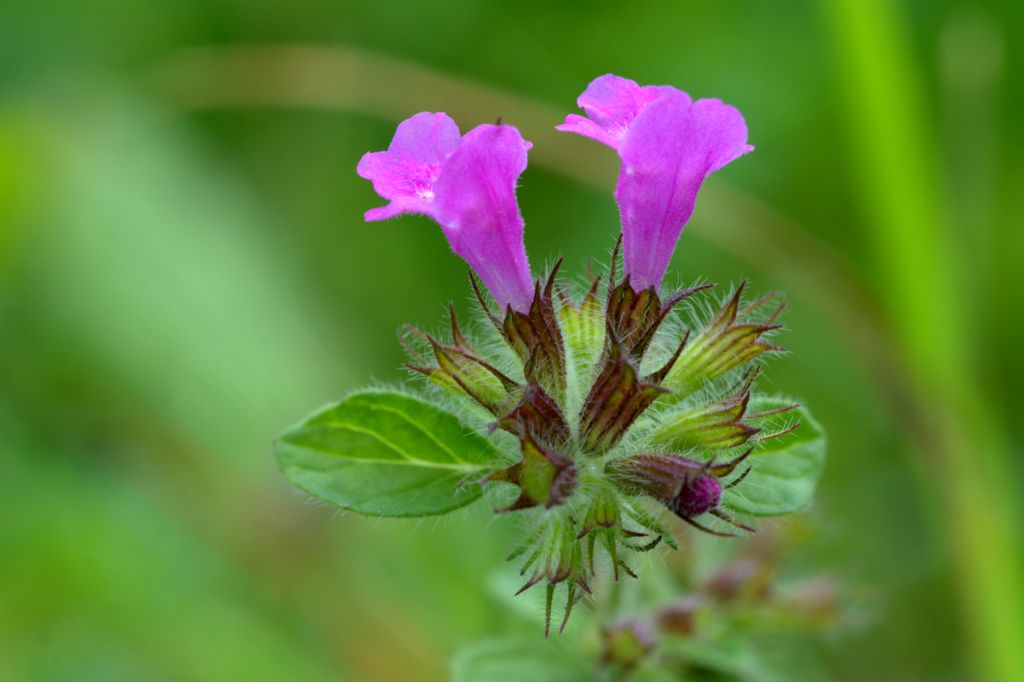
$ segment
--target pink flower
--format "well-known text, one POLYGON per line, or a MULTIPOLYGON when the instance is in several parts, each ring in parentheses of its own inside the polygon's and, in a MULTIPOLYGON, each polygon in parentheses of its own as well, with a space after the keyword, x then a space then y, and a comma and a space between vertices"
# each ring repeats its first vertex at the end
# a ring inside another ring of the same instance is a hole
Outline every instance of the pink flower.
POLYGON ((754 149, 747 142, 747 128, 740 111, 715 99, 692 100, 686 93, 669 86, 640 86, 631 80, 608 74, 594 79, 577 101, 588 116, 570 115, 558 129, 592 138, 613 148, 619 153, 622 162, 615 195, 621 212, 625 271, 634 290, 639 291, 660 285, 680 234, 693 212, 697 193, 705 177, 754 149))
POLYGON ((369 221, 384 220, 407 212, 428 215, 440 225, 453 251, 465 260, 482 280, 503 310, 508 307, 526 313, 533 299, 534 289, 523 239, 524 225, 515 196, 516 181, 527 166, 527 151, 531 146, 512 125, 480 125, 461 137, 456 123, 445 114, 422 112, 404 121, 399 125, 387 151, 366 153, 357 167, 358 175, 372 181, 375 191, 390 202, 385 206, 369 210, 364 217, 369 221))

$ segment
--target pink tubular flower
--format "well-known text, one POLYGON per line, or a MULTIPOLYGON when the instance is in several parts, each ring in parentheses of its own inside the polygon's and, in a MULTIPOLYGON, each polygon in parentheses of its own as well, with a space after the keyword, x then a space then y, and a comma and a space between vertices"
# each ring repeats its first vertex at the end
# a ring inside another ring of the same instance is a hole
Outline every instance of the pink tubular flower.
POLYGON ((404 121, 399 125, 387 151, 366 153, 356 169, 360 176, 372 181, 375 191, 390 203, 366 212, 367 221, 383 220, 405 213, 417 213, 429 216, 440 225, 453 251, 465 260, 482 280, 503 310, 508 307, 526 313, 533 299, 534 289, 523 239, 524 225, 515 196, 516 181, 527 166, 527 151, 531 146, 512 125, 480 125, 461 137, 456 123, 447 114, 422 112, 404 121))
POLYGON ((606 144, 618 152, 622 162, 615 195, 621 212, 624 265, 632 287, 637 291, 660 285, 680 234, 693 211, 697 193, 705 177, 754 149, 747 142, 747 128, 740 111, 715 99, 692 100, 686 93, 669 86, 640 86, 631 80, 608 74, 593 80, 577 101, 588 117, 570 114, 558 130, 580 134, 606 144))

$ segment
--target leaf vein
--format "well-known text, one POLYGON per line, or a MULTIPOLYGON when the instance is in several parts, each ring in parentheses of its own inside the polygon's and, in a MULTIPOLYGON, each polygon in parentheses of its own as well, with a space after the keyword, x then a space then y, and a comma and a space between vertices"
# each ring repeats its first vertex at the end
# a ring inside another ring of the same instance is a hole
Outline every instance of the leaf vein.
POLYGON ((403 419, 425 435, 442 450, 448 453, 453 461, 462 464, 470 464, 458 456, 454 451, 436 437, 422 425, 403 412, 392 407, 375 404, 369 406, 374 410, 379 410, 392 413, 403 419))
POLYGON ((441 462, 414 457, 403 449, 386 439, 378 432, 334 419, 320 422, 320 425, 341 429, 345 429, 370 436, 377 440, 390 449, 400 455, 401 459, 394 461, 377 459, 345 457, 333 451, 327 449, 304 444, 292 443, 298 447, 344 459, 348 461, 400 465, 403 461, 413 466, 419 466, 425 468, 440 468, 467 471, 482 468, 467 462, 441 462))

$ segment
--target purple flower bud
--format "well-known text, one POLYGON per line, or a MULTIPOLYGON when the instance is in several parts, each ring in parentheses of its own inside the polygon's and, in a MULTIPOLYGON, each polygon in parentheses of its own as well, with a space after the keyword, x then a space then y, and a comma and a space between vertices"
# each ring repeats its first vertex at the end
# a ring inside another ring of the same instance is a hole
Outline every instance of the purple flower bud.
POLYGON ((592 138, 618 150, 622 163, 615 195, 621 211, 625 271, 635 291, 660 286, 680 233, 693 212, 697 193, 705 177, 754 149, 747 142, 747 128, 740 111, 715 99, 692 100, 686 93, 669 86, 640 86, 634 81, 608 74, 593 80, 577 101, 588 117, 570 114, 558 129, 592 138))
POLYGON ((709 513, 738 528, 752 532, 754 529, 738 521, 719 507, 723 491, 740 483, 750 470, 749 468, 724 486, 720 479, 730 475, 752 453, 752 448, 722 464, 711 461, 702 462, 682 456, 667 454, 637 454, 614 460, 607 465, 606 470, 626 492, 631 490, 649 495, 662 502, 680 518, 689 524, 703 531, 716 535, 727 536, 731 534, 709 528, 696 521, 695 517, 709 513))
POLYGON ((369 210, 365 216, 368 221, 384 220, 407 212, 427 215, 439 223, 453 251, 467 262, 483 281, 504 312, 509 306, 523 314, 529 310, 534 290, 523 239, 524 225, 515 196, 516 181, 527 166, 527 150, 531 147, 515 127, 504 125, 481 125, 461 137, 457 126, 447 114, 423 112, 401 122, 387 151, 365 153, 356 169, 360 176, 372 181, 376 191, 389 205, 369 210))
POLYGON ((723 489, 721 483, 712 476, 704 474, 686 482, 680 489, 678 494, 671 502, 671 507, 679 516, 690 518, 706 513, 718 506, 723 489))

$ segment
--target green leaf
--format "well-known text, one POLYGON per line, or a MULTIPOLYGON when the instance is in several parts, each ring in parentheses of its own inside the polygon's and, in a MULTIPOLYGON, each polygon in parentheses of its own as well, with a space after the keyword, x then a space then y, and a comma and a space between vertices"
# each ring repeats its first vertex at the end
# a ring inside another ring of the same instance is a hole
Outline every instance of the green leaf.
MULTIPOLYGON (((806 506, 812 498, 818 480, 824 467, 826 448, 825 431, 804 406, 795 409, 753 420, 762 429, 760 437, 785 430, 798 422, 800 426, 790 433, 763 441, 749 460, 754 470, 735 488, 727 491, 725 498, 726 507, 751 515, 772 516, 794 512, 806 506)), ((749 412, 753 414, 778 409, 793 403, 784 399, 760 397, 752 401, 749 412)))
POLYGON ((549 640, 532 640, 501 639, 478 642, 460 651, 451 662, 451 682, 490 682, 494 681, 509 682, 592 682, 595 678, 594 670, 584 662, 583 658, 549 640))
POLYGON ((292 483, 317 498, 332 504, 364 514, 399 517, 438 515, 462 507, 476 500, 482 493, 478 478, 495 463, 496 456, 487 440, 466 427, 453 415, 421 399, 399 392, 373 389, 361 391, 321 410, 284 434, 276 443, 276 454, 283 472, 292 483))

